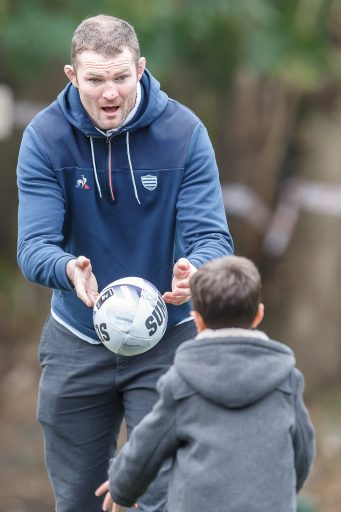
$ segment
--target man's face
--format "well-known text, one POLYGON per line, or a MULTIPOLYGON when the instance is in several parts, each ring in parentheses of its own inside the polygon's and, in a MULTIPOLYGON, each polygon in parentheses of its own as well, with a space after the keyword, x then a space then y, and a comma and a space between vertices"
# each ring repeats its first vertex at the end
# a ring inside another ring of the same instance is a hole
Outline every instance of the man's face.
POLYGON ((134 106, 136 101, 137 83, 141 79, 145 66, 145 59, 141 57, 137 65, 132 53, 128 48, 124 48, 122 52, 114 57, 107 57, 92 51, 86 51, 77 56, 77 67, 76 71, 69 65, 64 67, 66 75, 79 90, 81 102, 95 126, 105 131, 111 129, 120 127, 134 106))

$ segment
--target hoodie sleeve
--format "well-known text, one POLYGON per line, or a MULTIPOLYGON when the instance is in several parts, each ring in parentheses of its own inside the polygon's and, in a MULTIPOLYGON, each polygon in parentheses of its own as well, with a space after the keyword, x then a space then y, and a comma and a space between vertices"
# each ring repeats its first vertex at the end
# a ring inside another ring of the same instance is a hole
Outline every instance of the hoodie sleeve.
POLYGON ((112 463, 109 470, 110 494, 115 502, 126 507, 132 506, 145 491, 156 476, 164 460, 174 454, 178 443, 175 431, 175 402, 171 394, 169 372, 159 379, 158 388, 161 396, 153 409, 134 429, 129 440, 112 463))
POLYGON ((67 290, 71 290, 72 286, 66 275, 66 263, 75 256, 65 253, 62 248, 63 236, 63 227, 65 208, 63 190, 56 177, 44 146, 39 136, 32 126, 28 126, 24 133, 18 159, 17 178, 19 197, 18 230, 18 247, 17 256, 19 265, 26 278, 34 282, 52 288, 67 290))
POLYGON ((313 460, 315 455, 315 440, 314 429, 308 412, 304 404, 303 397, 304 383, 304 379, 302 374, 299 370, 295 369, 294 374, 296 378, 297 386, 295 401, 296 423, 293 435, 293 440, 295 455, 296 483, 296 491, 299 492, 308 476, 311 469, 313 460))
POLYGON ((177 219, 178 231, 184 245, 185 254, 194 266, 198 267, 210 259, 233 254, 233 241, 228 229, 223 202, 218 170, 212 145, 207 132, 202 123, 198 122, 194 128, 189 147, 187 160, 183 180, 177 202, 177 219))

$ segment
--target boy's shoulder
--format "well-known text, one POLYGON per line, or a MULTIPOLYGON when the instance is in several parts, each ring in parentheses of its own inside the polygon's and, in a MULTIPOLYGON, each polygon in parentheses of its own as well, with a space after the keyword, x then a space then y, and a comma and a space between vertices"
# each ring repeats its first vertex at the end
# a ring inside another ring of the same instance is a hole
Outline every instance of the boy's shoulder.
POLYGON ((278 390, 279 390, 287 394, 294 394, 297 392, 300 387, 300 384, 305 381, 304 380, 302 372, 295 367, 293 367, 291 371, 287 376, 285 380, 278 386, 278 390))

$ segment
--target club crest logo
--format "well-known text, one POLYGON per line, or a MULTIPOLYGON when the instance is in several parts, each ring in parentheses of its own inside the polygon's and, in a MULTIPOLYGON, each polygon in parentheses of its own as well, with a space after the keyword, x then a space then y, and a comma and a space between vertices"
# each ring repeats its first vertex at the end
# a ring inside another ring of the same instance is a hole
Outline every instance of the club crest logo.
POLYGON ((85 190, 89 190, 89 185, 87 185, 87 177, 86 179, 84 175, 81 175, 81 178, 78 179, 76 184, 75 187, 76 188, 81 188, 85 190))
POLYGON ((152 175, 150 174, 140 177, 143 185, 146 189, 151 191, 155 190, 158 184, 158 181, 157 176, 152 175))

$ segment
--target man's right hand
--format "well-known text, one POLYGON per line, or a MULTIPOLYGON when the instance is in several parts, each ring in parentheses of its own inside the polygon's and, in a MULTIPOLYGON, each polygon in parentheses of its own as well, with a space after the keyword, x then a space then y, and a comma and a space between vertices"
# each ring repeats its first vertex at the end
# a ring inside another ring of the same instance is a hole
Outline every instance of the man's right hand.
POLYGON ((70 260, 67 264, 66 269, 67 276, 74 287, 77 294, 78 298, 84 302, 86 306, 91 307, 94 305, 98 295, 98 286, 96 278, 92 271, 92 268, 90 260, 84 256, 80 256, 75 259, 70 260))

